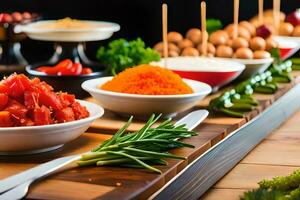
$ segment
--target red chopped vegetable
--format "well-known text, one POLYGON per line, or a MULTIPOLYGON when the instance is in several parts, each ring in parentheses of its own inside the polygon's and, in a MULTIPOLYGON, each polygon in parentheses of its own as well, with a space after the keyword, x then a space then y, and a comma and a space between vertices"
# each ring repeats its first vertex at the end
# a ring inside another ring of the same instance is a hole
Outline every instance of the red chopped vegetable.
POLYGON ((31 80, 22 74, 14 74, 0 82, 0 127, 26 126, 43 125, 73 121, 88 117, 89 113, 85 107, 76 102, 74 95, 66 93, 55 93, 52 87, 45 82, 41 81, 37 78, 31 80))
POLYGON ((7 111, 0 111, 0 127, 9 127, 13 126, 13 123, 11 118, 11 114, 7 111))
POLYGON ((93 72, 91 68, 87 68, 83 67, 81 63, 77 62, 73 63, 70 59, 66 59, 60 62, 56 65, 52 67, 50 66, 41 66, 36 69, 36 70, 44 73, 49 75, 68 76, 73 76, 85 74, 89 74, 93 72))

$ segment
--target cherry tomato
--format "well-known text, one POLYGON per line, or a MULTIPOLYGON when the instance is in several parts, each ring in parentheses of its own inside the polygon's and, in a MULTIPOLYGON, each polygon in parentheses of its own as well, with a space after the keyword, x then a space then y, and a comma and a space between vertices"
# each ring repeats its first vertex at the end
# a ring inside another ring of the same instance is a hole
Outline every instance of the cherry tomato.
POLYGON ((7 13, 1 13, 0 16, 0 22, 3 23, 9 23, 13 21, 13 19, 11 15, 7 13))
POLYGON ((80 74, 89 74, 93 73, 93 70, 91 68, 85 67, 82 69, 82 73, 80 74))

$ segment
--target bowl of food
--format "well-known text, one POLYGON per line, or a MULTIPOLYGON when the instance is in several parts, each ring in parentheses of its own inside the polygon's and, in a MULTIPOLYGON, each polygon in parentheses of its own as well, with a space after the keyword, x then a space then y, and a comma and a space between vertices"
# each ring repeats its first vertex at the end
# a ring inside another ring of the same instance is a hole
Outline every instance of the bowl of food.
POLYGON ((66 90, 75 95, 79 98, 83 98, 89 96, 89 94, 83 90, 80 85, 85 81, 91 79, 97 78, 105 75, 105 71, 104 66, 98 65, 94 65, 84 64, 84 66, 78 62, 74 62, 69 59, 65 59, 55 64, 45 63, 39 63, 32 65, 26 66, 26 71, 30 77, 37 77, 53 86, 56 91, 62 91, 66 90))
POLYGON ((140 65, 135 67, 127 69, 114 77, 105 77, 86 81, 82 84, 82 88, 91 94, 104 108, 119 114, 126 115, 133 115, 141 117, 148 117, 153 113, 162 113, 166 118, 180 112, 187 110, 194 106, 202 99, 211 92, 211 88, 208 84, 193 80, 183 79, 178 75, 171 71, 157 66, 147 65, 140 65))
POLYGON ((24 25, 19 25, 15 27, 15 32, 19 33, 22 32, 26 33, 31 39, 47 41, 70 42, 95 41, 99 40, 103 40, 111 37, 113 33, 119 30, 120 26, 116 23, 100 21, 80 20, 73 19, 69 18, 57 20, 48 20, 36 22, 24 25))
MULTIPOLYGON (((257 34, 257 30, 256 27, 247 21, 242 21, 238 24, 237 35, 238 36, 234 37, 234 29, 233 24, 230 24, 222 30, 217 30, 209 34, 206 52, 206 57, 216 57, 228 60, 228 61, 239 62, 247 67, 239 78, 248 78, 255 75, 258 72, 264 71, 272 62, 273 60, 270 53, 272 49, 277 47, 277 44, 271 34, 257 34)), ((199 57, 198 56, 203 56, 202 31, 196 28, 191 28, 184 36, 177 32, 169 32, 167 36, 168 40, 168 57, 189 56, 199 57)), ((163 43, 159 41, 153 48, 163 56, 163 43)))
POLYGON ((31 80, 22 74, 14 74, 0 82, 0 96, 1 100, 0 107, 0 155, 7 155, 27 154, 43 152, 53 150, 59 148, 64 144, 76 138, 86 131, 92 122, 103 115, 104 111, 100 106, 86 101, 76 100, 74 95, 62 92, 58 93, 54 92, 53 88, 45 82, 41 81, 37 78, 31 80))
POLYGON ((274 37, 278 44, 278 47, 280 51, 280 58, 283 60, 290 58, 292 56, 299 50, 300 46, 300 40, 297 42, 293 40, 288 39, 282 36, 276 36, 274 37))
POLYGON ((164 67, 165 63, 167 68, 173 71, 178 74, 183 78, 185 78, 200 81, 208 84, 215 90, 222 86, 229 83, 239 76, 245 68, 245 65, 239 63, 216 58, 192 57, 170 57, 172 58, 163 59, 159 62, 154 62, 150 64, 161 66, 164 67))

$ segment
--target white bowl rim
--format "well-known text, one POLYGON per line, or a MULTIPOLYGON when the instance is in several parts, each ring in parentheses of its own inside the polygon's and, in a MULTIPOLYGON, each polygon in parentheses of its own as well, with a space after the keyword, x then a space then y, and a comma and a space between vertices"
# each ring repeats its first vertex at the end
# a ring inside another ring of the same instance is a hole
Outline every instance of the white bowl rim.
MULTIPOLYGON (((202 69, 199 66, 199 70, 189 70, 184 68, 168 66, 167 68, 171 70, 179 71, 192 72, 213 72, 217 73, 230 72, 237 72, 242 71, 247 67, 242 63, 225 59, 221 58, 215 57, 208 58, 199 56, 193 57, 195 56, 179 56, 177 57, 171 57, 167 58, 167 60, 178 59, 207 59, 212 60, 218 62, 226 62, 230 64, 232 64, 231 68, 236 68, 233 70, 227 69, 223 67, 220 67, 221 69, 217 71, 211 70, 209 70, 209 67, 202 69)), ((152 63, 150 64, 162 66, 159 64, 163 63, 165 58, 162 58, 160 61, 156 62, 150 62, 152 63)))
POLYGON ((94 120, 101 117, 104 113, 104 109, 99 105, 91 102, 76 99, 77 103, 78 101, 82 106, 91 105, 98 108, 96 109, 99 109, 99 112, 96 113, 92 116, 90 116, 86 118, 68 122, 53 124, 46 125, 32 126, 28 126, 10 127, 0 127, 0 135, 2 131, 15 131, 26 130, 31 129, 29 130, 42 129, 49 129, 57 127, 63 128, 65 126, 69 126, 73 124, 81 123, 85 123, 89 121, 94 120))
POLYGON ((272 63, 274 60, 274 58, 270 57, 272 58, 256 59, 247 59, 231 58, 222 58, 216 57, 216 59, 222 59, 238 62, 246 65, 250 65, 265 64, 272 63))
POLYGON ((300 44, 300 43, 295 40, 299 40, 300 42, 300 37, 283 36, 274 36, 274 38, 279 44, 279 48, 289 48, 294 49, 299 48, 300 44), (280 47, 280 43, 283 43, 281 42, 285 42, 289 44, 288 47, 280 47))
POLYGON ((92 28, 88 29, 65 29, 61 28, 55 29, 45 29, 37 28, 36 26, 54 22, 58 20, 43 20, 41 21, 33 22, 28 24, 22 25, 17 25, 15 28, 15 32, 36 33, 52 33, 63 32, 67 33, 84 32, 116 32, 120 30, 120 25, 116 23, 112 22, 104 21, 82 20, 79 20, 85 23, 97 24, 102 25, 100 24, 111 25, 107 27, 92 28))
MULTIPOLYGON (((107 76, 109 77, 104 77, 93 79, 88 80, 82 83, 81 87, 86 91, 90 93, 104 94, 106 95, 118 97, 138 98, 141 99, 160 99, 171 98, 175 99, 186 98, 196 97, 201 95, 205 95, 210 94, 212 90, 211 86, 205 83, 199 81, 188 79, 184 79, 182 80, 190 86, 189 82, 191 82, 195 84, 201 85, 205 90, 196 92, 194 90, 192 94, 187 94, 167 95, 145 95, 135 94, 121 93, 104 90, 100 89, 101 88, 94 87, 92 88, 88 86, 89 83, 98 81, 105 80, 107 81, 112 79, 114 77, 110 76, 107 76)), ((100 82, 97 86, 101 84, 100 82)))

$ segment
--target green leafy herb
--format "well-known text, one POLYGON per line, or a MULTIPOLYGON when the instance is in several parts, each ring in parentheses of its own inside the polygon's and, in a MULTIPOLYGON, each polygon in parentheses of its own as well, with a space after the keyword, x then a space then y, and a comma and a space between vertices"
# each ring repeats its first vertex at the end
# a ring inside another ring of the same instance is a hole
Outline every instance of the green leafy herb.
POLYGON ((207 19, 206 22, 206 27, 208 34, 212 34, 211 33, 220 29, 222 29, 222 24, 220 20, 216 19, 207 19))
POLYGON ((132 116, 129 120, 111 139, 105 141, 100 145, 94 149, 93 149, 91 153, 83 155, 81 159, 77 162, 79 166, 83 166, 96 165, 100 166, 109 165, 116 165, 126 167, 144 168, 161 174, 161 171, 150 165, 155 164, 163 165, 168 164, 162 159, 166 158, 181 159, 186 159, 183 157, 169 153, 168 151, 175 148, 184 147, 194 148, 192 145, 178 141, 178 140, 191 137, 197 135, 195 132, 187 130, 184 125, 176 126, 172 123, 170 119, 160 123, 157 127, 153 128, 154 123, 156 123, 161 116, 152 115, 145 125, 140 130, 136 132, 125 134, 126 130, 132 121, 132 116))
POLYGON ((115 40, 109 43, 107 48, 101 47, 98 49, 96 57, 102 63, 108 65, 108 72, 113 75, 115 75, 120 72, 126 69, 126 68, 141 64, 145 64, 153 61, 157 61, 161 58, 158 53, 149 47, 145 47, 145 43, 139 38, 135 40, 129 41, 122 39, 115 40))
POLYGON ((260 182, 259 183, 260 188, 250 191, 244 193, 243 197, 241 197, 241 200, 299 200, 300 198, 300 170, 296 170, 291 174, 287 176, 276 177, 271 180, 264 180, 260 182))

